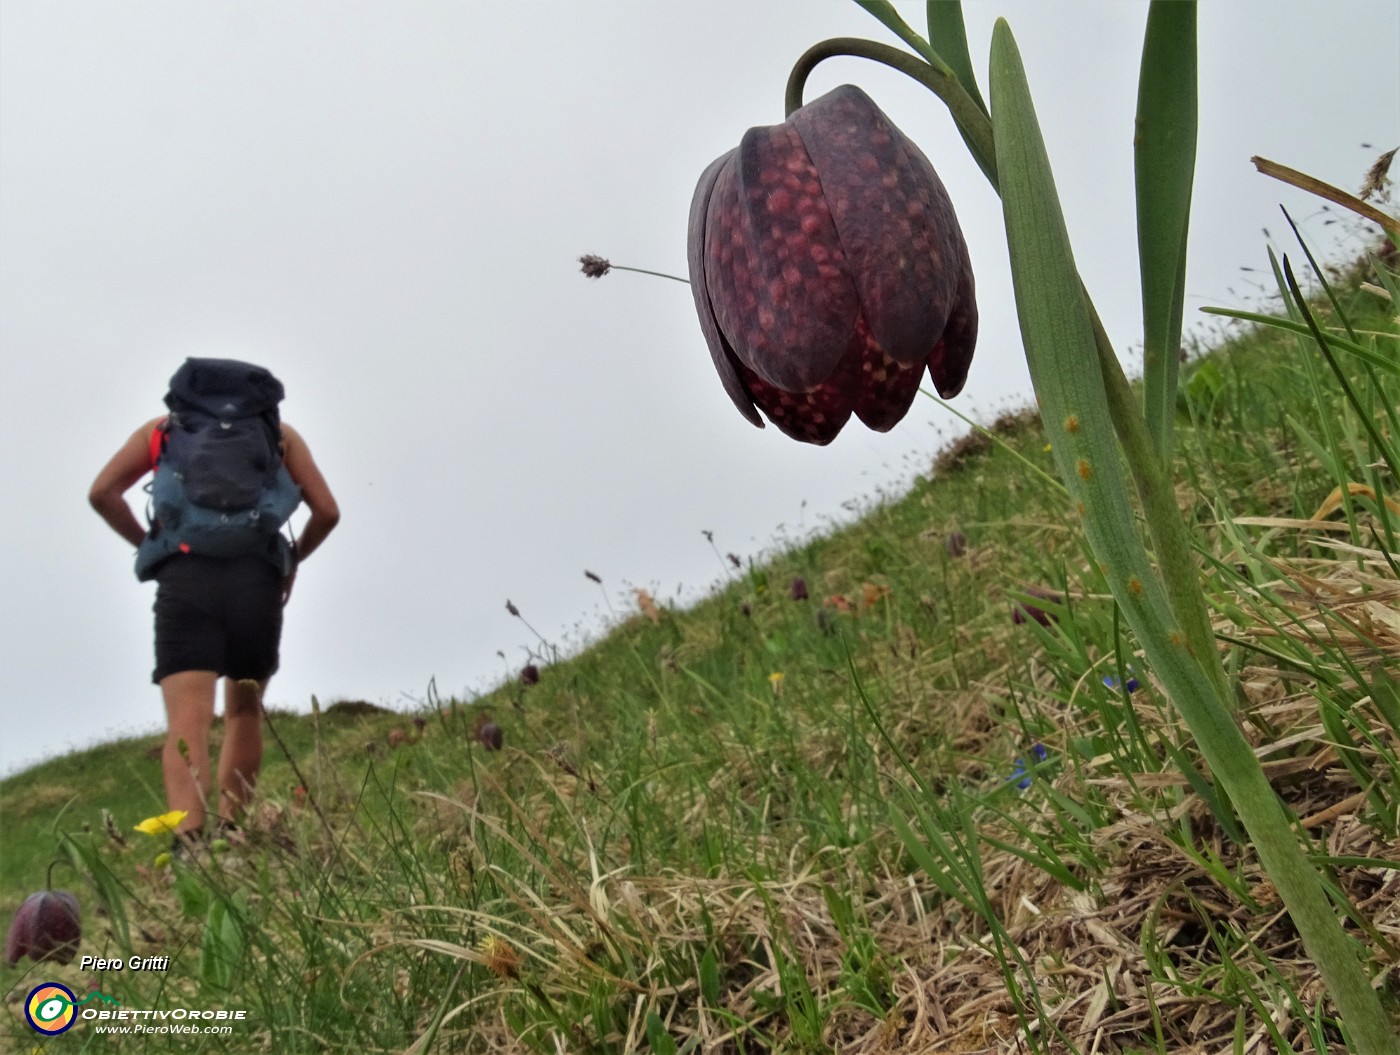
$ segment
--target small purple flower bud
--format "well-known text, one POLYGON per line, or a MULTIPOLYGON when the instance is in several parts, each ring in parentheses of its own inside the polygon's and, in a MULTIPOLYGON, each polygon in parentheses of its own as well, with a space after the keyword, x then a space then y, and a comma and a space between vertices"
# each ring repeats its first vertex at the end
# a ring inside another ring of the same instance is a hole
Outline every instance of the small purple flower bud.
POLYGON ((23 902, 13 918, 6 936, 4 953, 6 966, 14 966, 26 955, 37 961, 53 960, 62 964, 69 964, 76 954, 82 933, 80 911, 76 897, 68 891, 45 890, 31 895, 23 902))
POLYGON ((783 432, 806 443, 829 444, 853 413, 873 430, 888 431, 908 412, 926 367, 940 395, 949 399, 962 389, 976 344, 977 318, 971 262, 950 199, 929 160, 860 89, 846 84, 796 110, 783 124, 749 129, 738 147, 711 163, 700 179, 691 206, 688 245, 690 279, 700 324, 725 390, 746 419, 762 427, 759 409, 783 432))
POLYGON ((533 664, 526 664, 522 669, 520 673, 520 680, 523 686, 532 686, 538 684, 540 680, 540 672, 537 666, 533 664))
POLYGON ((951 557, 956 559, 963 556, 966 552, 967 542, 965 535, 960 531, 955 530, 946 535, 945 544, 946 552, 951 557))
POLYGON ((792 580, 790 591, 792 600, 797 601, 803 601, 808 600, 809 596, 806 582, 804 578, 800 577, 796 577, 792 580))
POLYGON ((488 751, 500 751, 503 746, 503 732, 495 722, 487 721, 480 726, 476 733, 476 739, 488 751))

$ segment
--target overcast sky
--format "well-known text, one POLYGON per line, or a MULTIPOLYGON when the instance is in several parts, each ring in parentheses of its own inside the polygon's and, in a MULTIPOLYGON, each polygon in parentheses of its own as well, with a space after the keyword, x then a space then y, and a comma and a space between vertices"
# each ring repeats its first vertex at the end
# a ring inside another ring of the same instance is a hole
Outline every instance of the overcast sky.
MULTIPOLYGON (((232 356, 266 364, 287 384, 284 414, 305 436, 343 507, 343 525, 300 574, 269 703, 299 710, 349 697, 409 708, 428 688, 465 698, 520 668, 536 639, 505 607, 508 597, 548 639, 566 648, 596 631, 608 613, 592 570, 619 612, 639 585, 669 604, 698 597, 725 572, 702 532, 744 559, 848 515, 848 504, 902 488, 962 426, 926 399, 887 436, 851 424, 830 448, 810 448, 744 422, 715 378, 686 287, 620 272, 594 283, 577 273, 579 253, 684 275, 687 208, 699 173, 751 126, 780 122, 786 73, 803 49, 829 35, 891 36, 856 5, 839 0, 467 2, 85 2, 5 0, 0 13, 0 772, 114 735, 162 728, 160 694, 150 683, 152 586, 135 582, 129 549, 85 504, 94 473, 138 424, 160 412, 167 379, 186 355, 232 356)), ((1400 140, 1400 9, 1391 1, 1329 3, 1219 0, 1201 5, 1201 127, 1187 307, 1245 301, 1284 202, 1325 252, 1337 231, 1309 198, 1254 173, 1248 157, 1259 153, 1354 190, 1374 157, 1400 140)), ((1083 275, 1131 369, 1140 335, 1130 147, 1145 3, 988 1, 967 5, 970 46, 983 82, 993 20, 1005 14, 1021 46, 1083 275)), ((960 408, 984 420, 1027 392, 997 203, 935 98, 896 73, 848 58, 821 65, 807 95, 858 82, 937 166, 963 222, 979 286, 982 337, 960 408)), ((924 4, 902 4, 906 19, 921 28, 924 4)))

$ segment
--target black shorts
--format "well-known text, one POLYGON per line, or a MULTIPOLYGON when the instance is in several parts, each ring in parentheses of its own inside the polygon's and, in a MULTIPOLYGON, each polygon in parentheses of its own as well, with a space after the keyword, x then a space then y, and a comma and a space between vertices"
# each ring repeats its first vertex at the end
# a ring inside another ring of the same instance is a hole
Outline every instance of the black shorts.
POLYGON ((282 617, 282 580, 276 568, 264 557, 217 558, 182 553, 167 560, 156 573, 157 589, 155 604, 155 668, 152 680, 157 683, 170 674, 188 671, 209 671, 235 679, 265 680, 278 670, 282 617))

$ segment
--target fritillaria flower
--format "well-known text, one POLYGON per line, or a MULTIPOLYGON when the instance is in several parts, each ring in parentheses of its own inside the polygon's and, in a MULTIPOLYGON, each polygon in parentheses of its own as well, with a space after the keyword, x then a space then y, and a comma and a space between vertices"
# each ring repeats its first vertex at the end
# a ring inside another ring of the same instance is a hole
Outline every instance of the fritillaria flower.
POLYGON ((693 198, 689 224, 689 274, 702 329, 725 389, 742 414, 761 427, 760 408, 782 432, 808 443, 827 444, 854 413, 870 428, 886 432, 907 413, 926 367, 939 393, 947 399, 962 390, 973 353, 978 321, 968 252, 949 197, 931 164, 860 89, 846 84, 797 110, 781 125, 749 129, 738 146, 705 169, 693 198))
POLYGON ((504 740, 502 729, 494 722, 486 721, 476 730, 475 739, 488 751, 501 751, 504 740))
POLYGON ((945 537, 945 548, 949 556, 956 559, 961 557, 965 554, 967 546, 966 536, 960 531, 954 530, 945 537))
MULTIPOLYGON (((1015 601, 1013 605, 1012 622, 1020 626, 1031 620, 1047 627, 1058 620, 1058 613, 1049 611, 1029 602, 1015 601)), ((1056 606, 1064 604, 1064 597, 1054 592, 1029 585, 1022 590, 1026 595, 1056 606)))
POLYGON ((4 956, 6 965, 13 966, 27 955, 36 961, 53 960, 63 964, 71 962, 75 955, 81 938, 80 910, 76 897, 68 891, 45 890, 31 895, 21 904, 12 921, 6 936, 4 956))

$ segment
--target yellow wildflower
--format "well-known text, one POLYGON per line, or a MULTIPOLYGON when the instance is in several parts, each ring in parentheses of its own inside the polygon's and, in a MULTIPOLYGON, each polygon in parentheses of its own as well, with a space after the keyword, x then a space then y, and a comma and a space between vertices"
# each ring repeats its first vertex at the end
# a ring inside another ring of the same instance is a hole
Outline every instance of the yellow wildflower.
POLYGON ((169 834, 175 831, 176 827, 187 815, 188 811, 180 810, 174 810, 161 815, 147 818, 134 827, 134 830, 153 836, 169 834))

